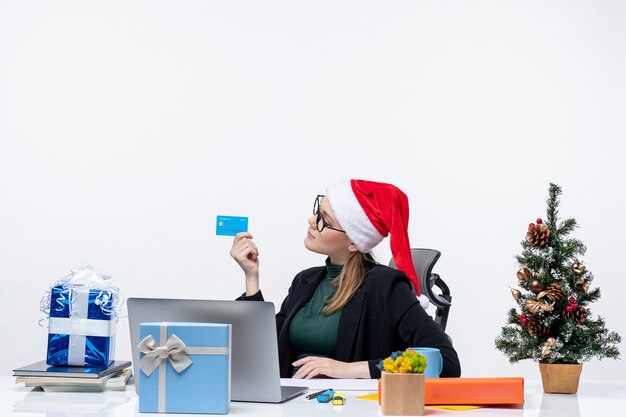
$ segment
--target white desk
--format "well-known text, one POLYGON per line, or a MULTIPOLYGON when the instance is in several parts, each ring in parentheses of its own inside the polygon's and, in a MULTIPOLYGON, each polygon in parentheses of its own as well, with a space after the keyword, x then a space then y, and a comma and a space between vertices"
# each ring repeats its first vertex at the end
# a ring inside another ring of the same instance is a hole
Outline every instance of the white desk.
MULTIPOLYGON (((426 408, 426 416, 454 415, 458 417, 475 417, 479 416, 556 417, 625 416, 626 412, 626 381, 582 381, 577 395, 543 394, 540 381, 525 381, 525 404, 523 408, 485 408, 462 412, 426 408)), ((24 417, 35 416, 58 417, 91 416, 105 417, 122 416, 159 416, 159 414, 144 414, 137 411, 138 399, 134 391, 134 386, 128 386, 126 391, 121 392, 111 391, 100 393, 48 393, 40 391, 32 391, 21 384, 14 384, 14 377, 0 377, 0 416, 15 416, 24 417)), ((233 402, 231 406, 230 415, 241 416, 280 417, 305 417, 322 414, 344 417, 381 416, 380 409, 376 401, 360 400, 354 397, 364 393, 346 391, 346 404, 341 407, 318 403, 314 400, 308 401, 302 395, 283 404, 261 404, 233 402)), ((193 416, 188 414, 179 416, 193 416)))

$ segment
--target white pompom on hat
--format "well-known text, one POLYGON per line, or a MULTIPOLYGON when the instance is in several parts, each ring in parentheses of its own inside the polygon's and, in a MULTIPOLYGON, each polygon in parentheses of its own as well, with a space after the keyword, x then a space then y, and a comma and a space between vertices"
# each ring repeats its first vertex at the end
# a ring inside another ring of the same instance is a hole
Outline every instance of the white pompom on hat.
POLYGON ((426 296, 421 295, 419 283, 412 260, 408 235, 409 204, 406 194, 392 184, 353 179, 339 183, 326 189, 326 195, 337 220, 348 236, 360 252, 366 253, 376 246, 387 236, 391 234, 390 247, 397 268, 405 273, 414 286, 421 304, 425 309, 429 303, 426 296))

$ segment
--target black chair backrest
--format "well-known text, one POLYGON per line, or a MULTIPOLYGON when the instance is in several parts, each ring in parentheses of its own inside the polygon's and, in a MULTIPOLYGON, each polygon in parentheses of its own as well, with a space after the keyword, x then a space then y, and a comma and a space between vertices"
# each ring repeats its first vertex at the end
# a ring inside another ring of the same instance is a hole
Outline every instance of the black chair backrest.
MULTIPOLYGON (((414 266, 419 281, 421 293, 427 296, 429 300, 436 308, 434 320, 445 330, 449 313, 452 298, 448 287, 438 274, 431 273, 433 268, 442 253, 434 249, 418 248, 412 248, 411 253, 414 266), (440 290, 441 294, 436 294, 434 288, 436 285, 440 290)), ((395 262, 392 258, 388 265, 391 267, 396 268, 395 262)))

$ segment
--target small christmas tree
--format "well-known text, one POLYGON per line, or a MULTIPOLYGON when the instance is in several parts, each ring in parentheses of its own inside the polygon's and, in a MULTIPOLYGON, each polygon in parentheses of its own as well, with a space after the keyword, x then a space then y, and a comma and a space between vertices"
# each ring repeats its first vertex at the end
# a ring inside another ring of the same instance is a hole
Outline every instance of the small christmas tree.
POLYGON ((577 226, 576 220, 572 218, 558 222, 557 212, 561 187, 550 183, 546 222, 540 219, 529 225, 526 238, 522 243, 523 253, 516 257, 520 267, 517 273, 518 283, 521 290, 511 288, 512 294, 518 305, 518 309, 512 308, 508 314, 508 324, 504 326, 495 341, 496 348, 507 355, 512 364, 524 359, 531 359, 545 363, 579 363, 594 358, 619 358, 619 351, 616 346, 621 340, 620 335, 606 329, 603 317, 593 320, 588 306, 600 298, 600 288, 590 288, 593 277, 578 258, 586 252, 586 246, 579 240, 568 236, 577 226))

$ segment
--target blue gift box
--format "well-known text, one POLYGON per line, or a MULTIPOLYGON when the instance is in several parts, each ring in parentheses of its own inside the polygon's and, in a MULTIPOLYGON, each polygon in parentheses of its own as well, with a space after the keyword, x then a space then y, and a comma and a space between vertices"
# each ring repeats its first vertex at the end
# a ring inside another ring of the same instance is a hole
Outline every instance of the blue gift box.
POLYGON ((111 312, 111 307, 116 295, 106 290, 92 289, 76 286, 58 285, 51 288, 51 295, 47 359, 48 365, 106 367, 114 360, 115 335, 117 316, 111 312))
POLYGON ((139 412, 222 414, 227 414, 230 406, 230 388, 231 324, 164 322, 162 323, 140 323, 140 343, 138 347, 140 354, 139 397, 139 412))

